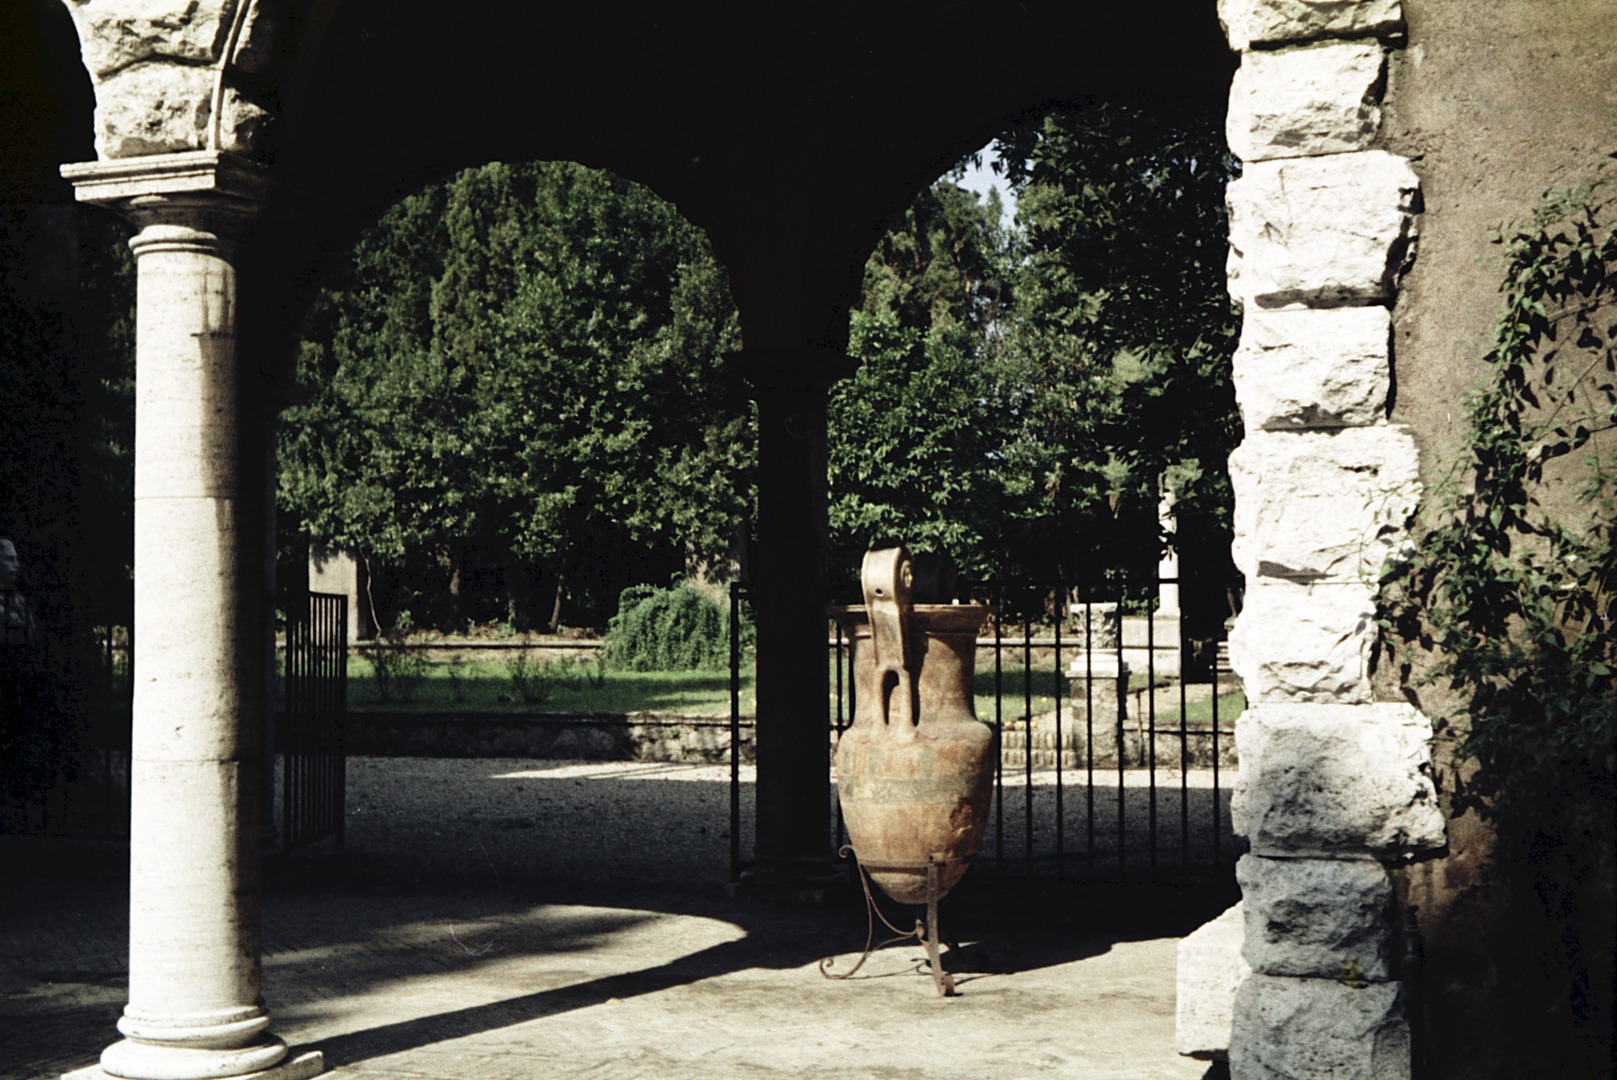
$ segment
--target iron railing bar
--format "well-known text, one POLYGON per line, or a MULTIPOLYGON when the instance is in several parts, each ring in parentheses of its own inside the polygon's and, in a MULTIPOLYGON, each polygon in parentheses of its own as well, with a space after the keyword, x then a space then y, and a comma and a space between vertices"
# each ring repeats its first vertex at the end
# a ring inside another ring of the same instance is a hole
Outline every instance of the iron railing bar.
POLYGON ((1124 658, 1121 629, 1121 607, 1119 607, 1119 632, 1117 636, 1116 653, 1117 690, 1115 707, 1116 711, 1117 799, 1117 836, 1118 868, 1120 875, 1126 871, 1126 778, 1125 772, 1126 748, 1126 719, 1129 677, 1124 658))
POLYGON ((994 695, 995 729, 999 750, 996 758, 995 777, 996 808, 995 817, 996 849, 995 847, 996 875, 1002 875, 1004 870, 1004 775, 1003 684, 1003 664, 1002 660, 1003 642, 1004 591, 1002 585, 996 589, 994 615, 994 695))
MULTIPOLYGON (((840 738, 852 721, 851 703, 845 721, 843 705, 844 659, 844 633, 839 620, 836 625, 835 667, 836 677, 836 707, 835 722, 836 744, 840 746, 840 738)), ((846 828, 840 793, 836 801, 836 844, 838 851, 846 842, 846 828)), ((852 688, 851 655, 851 639, 847 641, 848 653, 848 680, 850 693, 852 688)))
POLYGON ((733 884, 739 881, 740 847, 740 791, 739 768, 740 736, 740 594, 742 587, 739 582, 731 582, 729 590, 730 624, 729 630, 730 690, 730 727, 729 840, 729 881, 733 884))
POLYGON ((1156 606, 1149 606, 1146 613, 1147 647, 1146 723, 1145 728, 1147 741, 1146 754, 1148 790, 1148 851, 1149 865, 1154 873, 1158 863, 1158 795, 1156 781, 1156 752, 1155 707, 1156 690, 1155 673, 1155 638, 1156 606))
POLYGON ((1066 591, 1064 585, 1058 585, 1057 600, 1058 608, 1055 621, 1054 672, 1055 789, 1055 814, 1057 869, 1057 878, 1064 877, 1065 851, 1063 763, 1065 744, 1063 738, 1061 706, 1062 702, 1061 627, 1064 620, 1066 591))
MULTIPOLYGON (((1179 647, 1180 678, 1179 682, 1180 696, 1179 718, 1180 722, 1180 827, 1183 872, 1188 875, 1191 863, 1188 796, 1188 699, 1187 660, 1183 627, 1181 623, 1179 647)), ((1214 691, 1216 696, 1216 675, 1214 691)))
POLYGON ((1215 870, 1221 866, 1222 803, 1220 782, 1219 707, 1220 674, 1216 647, 1215 649, 1211 713, 1212 779, 1212 812, 1210 816, 1212 823, 1212 864, 1215 870))
POLYGON ((1095 807, 1094 709, 1093 638, 1093 601, 1085 599, 1084 603, 1085 663, 1086 783, 1086 798, 1087 870, 1092 875, 1095 869, 1096 852, 1095 807))
POLYGON ((1024 772, 1025 780, 1024 806, 1025 810, 1025 850, 1024 857, 1028 876, 1032 878, 1034 844, 1033 742, 1032 683, 1033 671, 1031 653, 1032 645, 1031 612, 1024 615, 1023 668, 1023 695, 1024 699, 1023 722, 1025 746, 1024 772))

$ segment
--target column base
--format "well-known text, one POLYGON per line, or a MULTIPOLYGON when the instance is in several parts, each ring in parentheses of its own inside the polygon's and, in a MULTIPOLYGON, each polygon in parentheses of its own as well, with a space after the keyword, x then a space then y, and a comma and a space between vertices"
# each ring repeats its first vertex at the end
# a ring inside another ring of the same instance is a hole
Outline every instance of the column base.
MULTIPOLYGON (((222 1077, 221 1080, 308 1080, 325 1072, 322 1052, 311 1049, 288 1057, 272 1068, 238 1076, 222 1077)), ((61 1080, 125 1080, 106 1072, 98 1062, 97 1064, 62 1075, 61 1080)))

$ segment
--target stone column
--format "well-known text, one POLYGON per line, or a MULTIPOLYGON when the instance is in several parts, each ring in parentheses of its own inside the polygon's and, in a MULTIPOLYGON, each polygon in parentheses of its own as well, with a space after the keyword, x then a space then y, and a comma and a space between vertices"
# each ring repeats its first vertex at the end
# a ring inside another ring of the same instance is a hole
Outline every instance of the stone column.
POLYGON ((840 879, 832 860, 830 829, 827 526, 826 419, 828 385, 848 371, 851 361, 835 350, 803 347, 794 349, 749 349, 741 354, 743 373, 758 404, 759 449, 757 537, 751 564, 753 608, 757 624, 756 669, 757 729, 756 862, 743 881, 749 889, 813 898, 840 879))
POLYGON ((1420 181, 1408 161, 1375 148, 1388 49, 1403 32, 1398 0, 1324 5, 1281 0, 1222 0, 1220 14, 1242 62, 1232 86, 1227 132, 1231 149, 1246 165, 1230 189, 1230 290, 1245 312, 1233 378, 1247 432, 1229 465, 1235 498, 1235 561, 1247 577, 1246 601, 1230 642, 1231 665, 1243 681, 1249 705, 1236 726, 1240 773, 1231 814, 1252 850, 1239 864, 1248 976, 1234 997, 1228 1055, 1234 1080, 1406 1080, 1411 1074, 1409 1029, 1393 957, 1389 867, 1441 848, 1445 831, 1429 772, 1430 721, 1405 704, 1376 702, 1369 675, 1379 583, 1410 547, 1409 524, 1420 497, 1415 444, 1407 431, 1386 421, 1392 357, 1390 309, 1415 241, 1420 181))
POLYGON ((125 1038, 106 1049, 99 1064, 72 1076, 167 1080, 236 1077, 295 1080, 323 1071, 318 1051, 293 1057, 275 1035, 260 997, 259 836, 262 736, 266 698, 262 660, 264 403, 257 376, 237 363, 237 241, 268 193, 265 171, 226 154, 203 151, 63 167, 82 200, 111 204, 130 216, 140 230, 131 243, 137 259, 135 531, 135 667, 132 771, 129 1001, 117 1026, 125 1038))

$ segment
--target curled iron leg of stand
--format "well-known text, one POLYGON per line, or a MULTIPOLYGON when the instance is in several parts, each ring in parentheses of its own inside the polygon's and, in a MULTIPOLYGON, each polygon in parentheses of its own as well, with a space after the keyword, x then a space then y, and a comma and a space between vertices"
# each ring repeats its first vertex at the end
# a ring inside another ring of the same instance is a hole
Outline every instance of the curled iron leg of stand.
POLYGON ((829 970, 835 962, 835 957, 826 957, 819 962, 818 969, 823 978, 841 980, 850 978, 857 972, 876 949, 907 939, 921 937, 919 923, 916 930, 908 933, 901 931, 885 918, 875 901, 868 873, 860 862, 852 845, 844 845, 839 850, 839 858, 853 858, 862 888, 866 905, 867 921, 867 939, 862 953, 851 969, 845 973, 835 974, 829 970), (874 942, 874 927, 877 919, 896 935, 878 944, 874 942))
MULTIPOLYGON (((953 860, 939 856, 930 856, 925 864, 927 875, 927 906, 925 919, 917 919, 913 931, 902 931, 886 918, 876 903, 868 870, 851 845, 844 845, 839 851, 839 857, 854 859, 866 902, 867 922, 867 938, 864 949, 859 958, 846 973, 832 973, 830 969, 835 962, 835 957, 826 957, 819 962, 818 969, 823 978, 845 980, 855 975, 875 950, 903 941, 915 941, 926 948, 931 977, 940 996, 948 997, 959 996, 952 976, 943 970, 939 948, 938 911, 941 887, 941 867, 953 860), (894 935, 879 943, 874 940, 874 927, 878 919, 894 935)), ((879 869, 895 869, 893 865, 877 864, 879 869)), ((917 864, 908 864, 910 868, 919 869, 917 864)))
POLYGON ((928 890, 927 915, 924 926, 918 922, 917 932, 927 949, 930 970, 935 987, 940 996, 948 997, 959 996, 952 975, 943 971, 939 949, 938 910, 940 898, 938 892, 939 864, 935 857, 929 857, 927 868, 928 890))

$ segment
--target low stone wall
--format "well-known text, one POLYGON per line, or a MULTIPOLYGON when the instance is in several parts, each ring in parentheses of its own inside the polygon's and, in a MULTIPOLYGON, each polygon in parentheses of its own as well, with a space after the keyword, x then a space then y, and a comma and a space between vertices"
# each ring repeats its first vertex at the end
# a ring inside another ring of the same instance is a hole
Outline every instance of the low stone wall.
MULTIPOLYGON (((626 760, 716 763, 730 760, 730 718, 668 714, 504 714, 393 712, 349 712, 345 732, 345 748, 350 755, 421 757, 508 757, 600 761, 626 760)), ((740 761, 754 762, 754 720, 742 718, 739 734, 740 761)))

